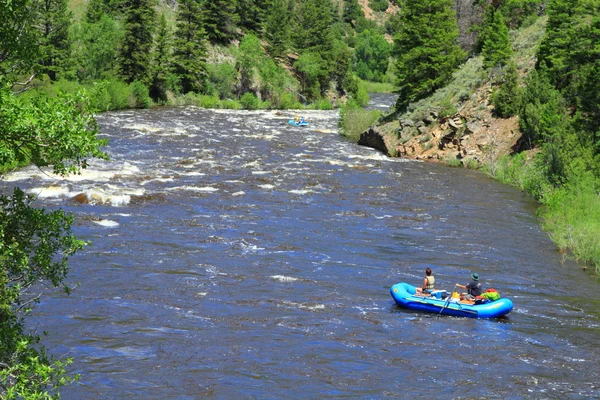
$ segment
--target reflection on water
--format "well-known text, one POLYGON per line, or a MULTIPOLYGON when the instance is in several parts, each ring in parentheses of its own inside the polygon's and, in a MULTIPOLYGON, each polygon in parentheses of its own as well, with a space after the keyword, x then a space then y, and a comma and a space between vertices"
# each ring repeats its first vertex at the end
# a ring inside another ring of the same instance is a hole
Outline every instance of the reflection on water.
POLYGON ((347 142, 337 134, 337 112, 304 111, 311 124, 308 129, 288 127, 289 113, 270 111, 213 111, 190 107, 104 114, 99 119, 103 136, 110 139, 109 162, 96 162, 80 176, 60 180, 30 168, 9 176, 9 183, 39 194, 39 202, 47 207, 62 207, 76 214, 76 234, 94 244, 72 259, 70 282, 82 282, 69 298, 58 294, 44 299, 33 322, 51 333, 47 342, 53 354, 73 356, 81 380, 63 390, 63 397, 81 399, 116 398, 319 398, 439 397, 442 392, 451 398, 599 398, 600 357, 597 283, 574 265, 564 264, 535 218, 534 203, 516 190, 497 184, 476 172, 390 158, 347 142), (515 309, 506 320, 491 321, 440 317, 406 311, 395 306, 388 289, 396 281, 420 282, 426 267, 432 267, 438 284, 449 289, 476 271, 485 284, 514 299, 515 309))

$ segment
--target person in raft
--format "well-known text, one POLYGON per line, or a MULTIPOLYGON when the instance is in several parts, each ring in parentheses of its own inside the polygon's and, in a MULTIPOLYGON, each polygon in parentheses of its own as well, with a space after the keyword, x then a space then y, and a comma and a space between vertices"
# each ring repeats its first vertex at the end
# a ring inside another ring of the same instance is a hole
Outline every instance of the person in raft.
POLYGON ((432 270, 428 267, 425 272, 426 272, 426 277, 424 278, 422 287, 417 287, 416 289, 416 293, 419 294, 425 293, 429 294, 434 288, 435 278, 432 274, 432 270))
POLYGON ((455 284, 459 287, 467 290, 467 293, 461 293, 461 299, 471 300, 475 300, 475 296, 480 296, 482 292, 482 286, 480 282, 479 283, 479 278, 477 273, 473 273, 471 276, 472 281, 466 285, 455 284))

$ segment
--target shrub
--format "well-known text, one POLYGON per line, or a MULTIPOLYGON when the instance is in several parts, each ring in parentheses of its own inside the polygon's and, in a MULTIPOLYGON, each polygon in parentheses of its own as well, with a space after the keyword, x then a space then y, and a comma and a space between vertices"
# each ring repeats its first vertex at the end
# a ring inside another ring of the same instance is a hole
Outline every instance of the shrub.
POLYGON ((226 99, 234 97, 234 94, 237 77, 237 72, 234 65, 227 63, 222 63, 218 64, 208 64, 209 81, 208 85, 212 88, 212 92, 221 99, 226 99))
POLYGON ((369 6, 372 10, 380 12, 385 12, 389 6, 388 0, 369 0, 369 6))
POLYGON ((150 108, 151 100, 149 94, 149 89, 142 83, 138 81, 135 81, 130 84, 130 88, 132 97, 132 102, 135 108, 150 108))
POLYGON ((240 99, 240 102, 243 108, 249 110, 254 110, 260 108, 260 102, 256 95, 250 92, 246 92, 240 99))
POLYGON ((90 101, 92 109, 100 112, 107 111, 111 109, 111 97, 109 93, 107 88, 108 84, 104 81, 99 82, 94 82, 94 83, 90 90, 90 101))
POLYGON ((331 110, 334 108, 330 100, 326 98, 318 100, 315 104, 315 108, 319 110, 331 110))
POLYGON ((381 116, 381 112, 378 110, 367 110, 360 108, 352 108, 352 103, 350 103, 341 108, 340 117, 338 124, 340 128, 340 133, 349 139, 354 142, 358 142, 360 135, 370 127, 381 116))
POLYGON ((135 106, 130 102, 130 90, 129 85, 122 81, 116 80, 112 80, 107 82, 106 89, 110 97, 110 110, 116 110, 128 108, 135 106))
POLYGON ((240 102, 235 100, 229 99, 224 99, 226 100, 221 100, 220 104, 220 108, 225 109, 230 109, 237 110, 242 109, 242 106, 240 102))

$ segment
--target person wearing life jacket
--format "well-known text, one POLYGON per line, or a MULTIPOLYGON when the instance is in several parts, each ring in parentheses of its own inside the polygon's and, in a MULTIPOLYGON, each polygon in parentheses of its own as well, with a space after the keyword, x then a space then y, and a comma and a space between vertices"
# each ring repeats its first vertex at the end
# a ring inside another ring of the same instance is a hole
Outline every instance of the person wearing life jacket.
POLYGON ((467 293, 461 293, 461 299, 470 300, 475 300, 475 297, 481 296, 482 292, 482 286, 480 282, 479 283, 479 278, 477 273, 473 273, 471 276, 471 281, 467 285, 455 284, 459 287, 467 290, 467 293))
POLYGON ((427 293, 428 294, 432 292, 434 288, 435 281, 435 277, 432 274, 432 270, 428 267, 425 272, 426 272, 426 277, 424 278, 422 287, 417 287, 416 290, 417 294, 427 293))

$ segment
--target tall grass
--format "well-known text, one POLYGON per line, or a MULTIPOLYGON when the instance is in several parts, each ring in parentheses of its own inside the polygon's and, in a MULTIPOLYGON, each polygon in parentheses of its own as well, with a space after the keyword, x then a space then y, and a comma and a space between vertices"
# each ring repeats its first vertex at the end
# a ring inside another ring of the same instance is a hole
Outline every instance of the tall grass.
POLYGON ((548 182, 543 170, 543 165, 538 165, 535 159, 528 160, 523 152, 514 156, 502 156, 493 165, 489 164, 484 166, 484 171, 503 183, 515 186, 532 196, 541 203, 539 214, 542 220, 542 226, 563 253, 571 256, 586 266, 593 266, 597 274, 600 274, 600 207, 600 195, 598 191, 600 184, 599 179, 591 176, 582 176, 560 187, 555 187, 548 182))
POLYGON ((569 252, 577 261, 581 262, 586 266, 590 265, 595 267, 596 273, 600 274, 600 197, 594 186, 579 182, 574 185, 566 185, 549 193, 544 200, 544 205, 540 210, 540 215, 543 220, 543 228, 548 231, 552 239, 562 251, 569 252))
POLYGON ((392 93, 398 88, 394 84, 385 82, 373 82, 361 80, 359 79, 360 84, 364 86, 364 87, 368 93, 392 93))

